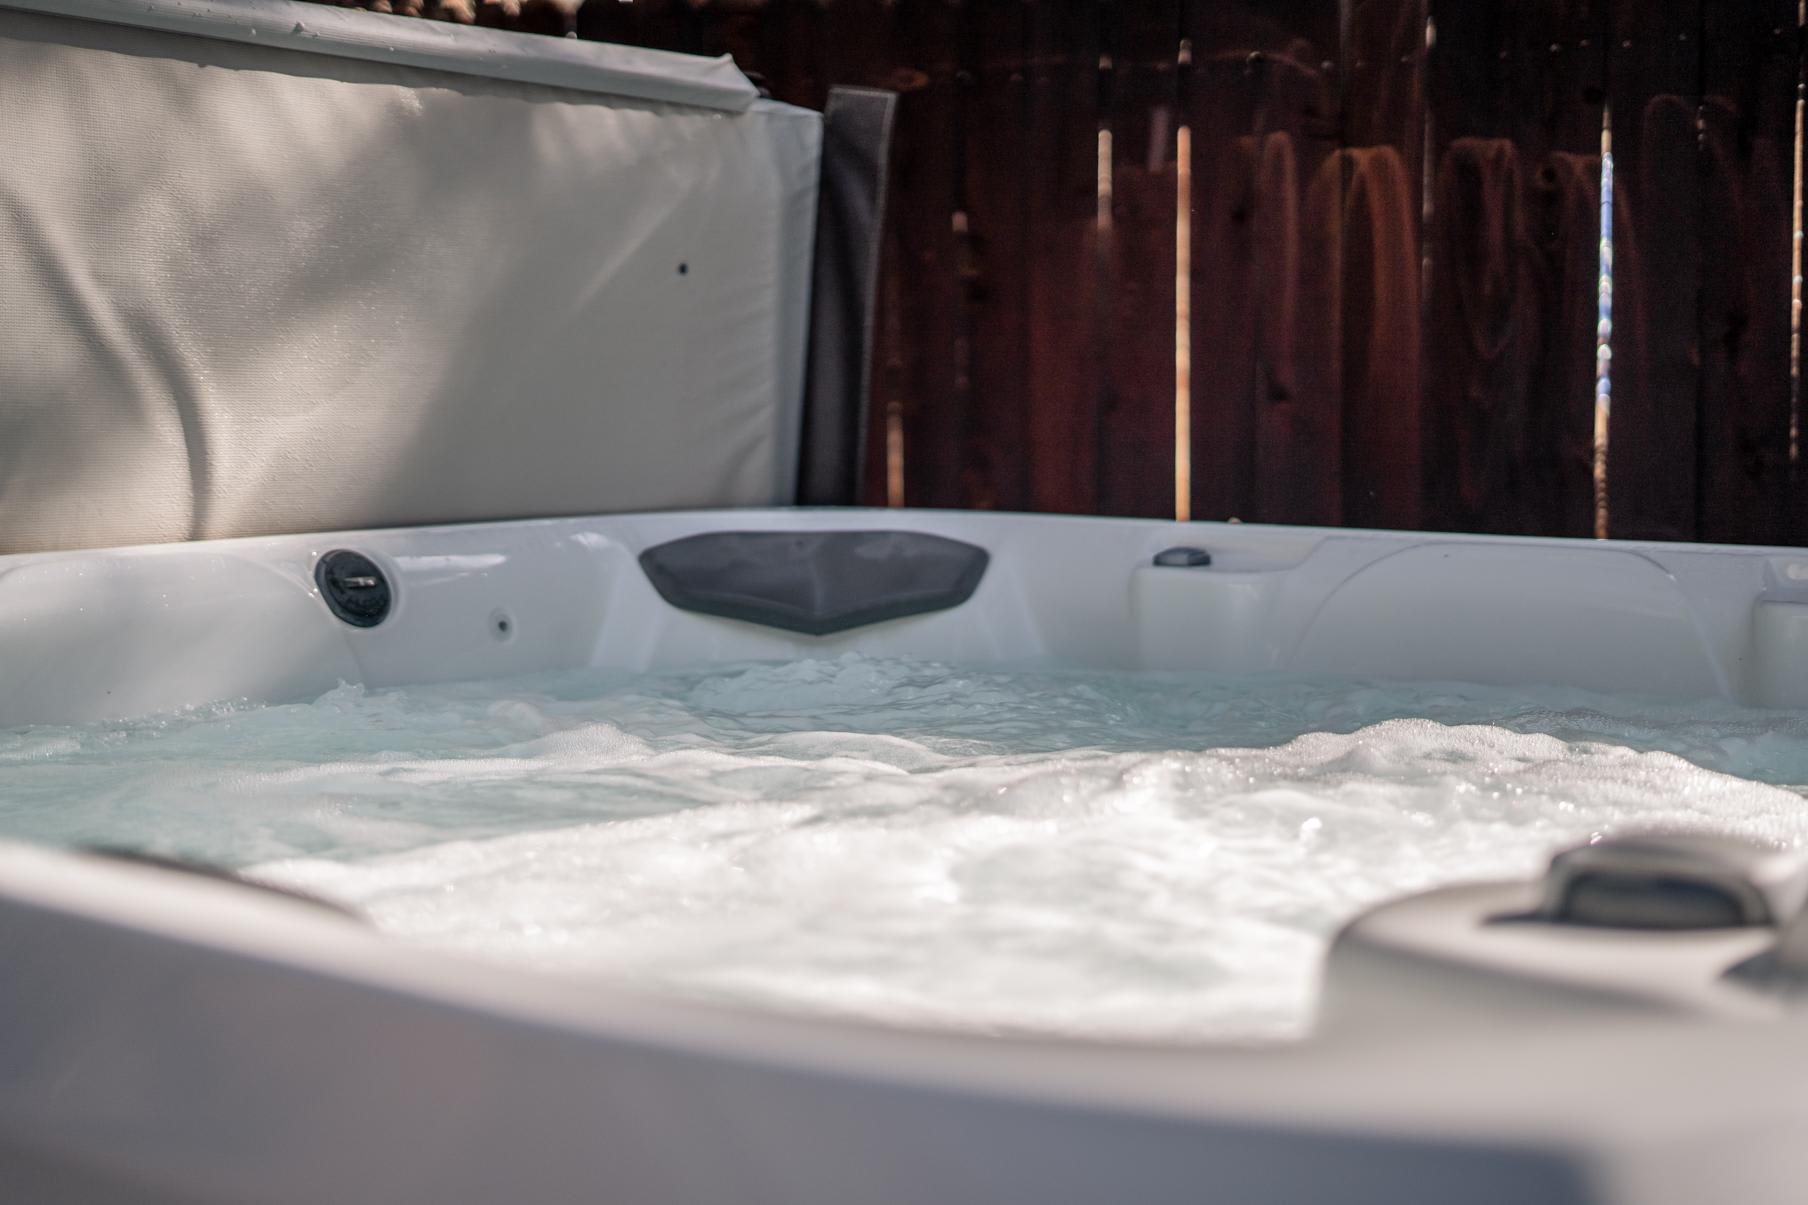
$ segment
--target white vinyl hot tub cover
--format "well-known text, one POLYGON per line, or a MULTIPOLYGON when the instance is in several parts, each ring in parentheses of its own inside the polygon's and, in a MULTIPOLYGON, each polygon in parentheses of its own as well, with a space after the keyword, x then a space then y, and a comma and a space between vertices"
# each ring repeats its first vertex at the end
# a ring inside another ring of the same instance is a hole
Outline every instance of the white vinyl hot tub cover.
POLYGON ((816 114, 760 100, 726 62, 476 30, 448 33, 419 21, 271 1, 0 0, 0 553, 185 539, 627 510, 788 503, 793 493, 821 120, 816 114))

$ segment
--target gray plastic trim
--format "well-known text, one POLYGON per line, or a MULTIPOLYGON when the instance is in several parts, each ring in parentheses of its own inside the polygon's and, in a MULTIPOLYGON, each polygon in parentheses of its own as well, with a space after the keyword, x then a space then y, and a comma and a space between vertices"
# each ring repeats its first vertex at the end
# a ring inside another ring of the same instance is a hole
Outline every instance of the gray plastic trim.
POLYGON ((0 9, 12 9, 334 56, 734 112, 747 110, 758 92, 727 56, 711 59, 612 44, 510 34, 502 31, 279 0, 0 0, 0 9))
POLYGON ((811 532, 717 532, 688 537, 646 549, 639 558, 643 570, 664 601, 680 609, 819 637, 879 622, 950 609, 970 599, 983 577, 990 557, 984 549, 945 537, 895 530, 811 532))
POLYGON ((1551 923, 1633 929, 1672 930, 1778 925, 1798 914, 1808 893, 1808 862, 1795 854, 1718 833, 1629 833, 1565 850, 1552 858, 1536 918, 1551 923))

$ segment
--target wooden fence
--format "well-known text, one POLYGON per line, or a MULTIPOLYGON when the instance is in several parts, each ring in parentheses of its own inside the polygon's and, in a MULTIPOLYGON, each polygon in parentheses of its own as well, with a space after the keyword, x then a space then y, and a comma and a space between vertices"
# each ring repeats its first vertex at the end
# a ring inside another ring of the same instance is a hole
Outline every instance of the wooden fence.
POLYGON ((1799 0, 595 0, 580 6, 429 0, 427 14, 733 57, 782 100, 817 107, 832 83, 880 85, 902 93, 875 376, 871 500, 949 506, 1638 538, 1808 543, 1808 489, 1797 463, 1801 36, 1799 0), (1601 296, 1604 135, 1611 135, 1611 339, 1601 296))

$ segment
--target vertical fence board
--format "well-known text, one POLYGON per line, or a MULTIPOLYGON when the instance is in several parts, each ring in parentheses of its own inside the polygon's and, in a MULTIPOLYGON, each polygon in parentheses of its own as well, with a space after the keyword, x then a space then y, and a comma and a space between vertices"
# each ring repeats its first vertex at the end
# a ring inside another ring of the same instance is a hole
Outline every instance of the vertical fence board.
POLYGON ((1434 527, 1474 531, 1583 536, 1593 532, 1593 421, 1599 225, 1599 177, 1607 34, 1605 0, 1565 0, 1491 5, 1431 0, 1436 41, 1427 58, 1431 160, 1428 241, 1430 265, 1426 311, 1425 522, 1434 527))
POLYGON ((632 0, 632 6, 639 10, 638 43, 644 46, 690 54, 700 54, 703 49, 703 21, 699 7, 688 0, 632 0))
MULTIPOLYGON (((775 100, 818 109, 825 103, 828 82, 822 78, 819 62, 822 40, 819 5, 812 0, 766 0, 758 11, 754 29, 742 37, 743 45, 749 42, 752 63, 761 83, 775 100)), ((714 0, 713 8, 723 0, 714 0)))
POLYGON ((959 208, 963 134, 955 74, 959 47, 958 8, 944 0, 899 0, 894 14, 900 94, 890 199, 898 250, 899 327, 908 341, 901 349, 902 411, 905 463, 904 499, 909 505, 946 507, 962 505, 961 462, 969 389, 963 373, 963 314, 954 216, 959 208))
POLYGON ((686 0, 632 0, 631 4, 617 0, 586 0, 576 13, 575 29, 580 38, 620 43, 688 53, 700 53, 702 24, 697 9, 686 0))
POLYGON ((1255 430, 1257 396, 1255 295, 1262 288, 1256 265, 1256 159, 1266 113, 1265 90, 1272 78, 1256 47, 1264 41, 1261 15, 1235 2, 1222 9, 1195 1, 1188 10, 1189 65, 1184 69, 1182 89, 1192 148, 1190 234, 1191 513, 1198 519, 1256 518, 1255 481, 1258 470, 1255 430))
POLYGON ((1710 541, 1781 542, 1789 538, 1790 306, 1795 95, 1798 69, 1796 0, 1749 0, 1739 4, 1703 5, 1701 163, 1704 273, 1699 324, 1701 354, 1701 506, 1699 537, 1710 541))
POLYGON ((1703 213, 1696 124, 1700 95, 1699 31, 1702 0, 1672 0, 1664 5, 1615 0, 1609 77, 1615 167, 1612 398, 1607 475, 1610 534, 1622 538, 1694 539, 1697 531, 1697 401, 1700 391, 1699 312, 1703 213))
POLYGON ((1345 43, 1344 149, 1340 152, 1343 198, 1341 257, 1342 445, 1342 520, 1358 527, 1418 527, 1421 513, 1421 222, 1424 128, 1422 81, 1425 45, 1424 0, 1355 0, 1349 5, 1345 43))
POLYGON ((761 31, 771 9, 785 0, 704 0, 700 12, 700 52, 711 57, 728 53, 749 77, 763 86, 766 81, 766 68, 762 61, 761 31))
POLYGON ((623 3, 619 0, 585 0, 576 12, 575 28, 579 37, 586 40, 627 44, 638 44, 638 5, 623 3))
POLYGON ((1187 22, 1192 64, 1184 89, 1193 150, 1192 274, 1193 498, 1196 516, 1299 523, 1335 523, 1341 511, 1336 257, 1342 216, 1342 179, 1335 155, 1340 114, 1338 6, 1330 0, 1194 5, 1187 22))
MULTIPOLYGON (((1801 353, 1801 308, 1799 300, 1803 292, 1799 277, 1792 276, 1790 355, 1790 403, 1789 470, 1782 542, 1794 545, 1808 545, 1808 461, 1801 448, 1805 426, 1801 353)), ((1801 122, 1808 98, 1808 22, 1797 24, 1797 135, 1790 161, 1794 200, 1792 226, 1798 224, 1804 202, 1802 182, 1804 169, 1801 122)), ((1802 269, 1801 234, 1798 230, 1792 253, 1792 275, 1802 269)), ((1799 16, 1808 17, 1808 10, 1798 9, 1799 16)))
POLYGON ((906 297, 903 285, 905 257, 898 233, 900 217, 896 209, 898 197, 888 196, 888 213, 882 241, 875 319, 872 395, 863 502, 876 506, 902 502, 903 419, 908 389, 909 351, 913 344, 904 325, 906 297))
POLYGON ((1535 434, 1529 455, 1550 465, 1538 479, 1546 492, 1519 533, 1589 537, 1595 534, 1596 500, 1594 429, 1601 262, 1601 133, 1606 115, 1607 66, 1611 36, 1607 0, 1561 0, 1550 73, 1538 80, 1538 113, 1547 114, 1545 158, 1526 178, 1536 349, 1528 373, 1535 434))
POLYGON ((1340 80, 1336 68, 1339 35, 1337 6, 1321 0, 1297 0, 1270 10, 1283 25, 1260 66, 1269 75, 1262 138, 1255 161, 1256 270, 1262 291, 1257 297, 1257 519, 1270 522, 1337 523, 1342 516, 1342 348, 1339 316, 1343 222, 1343 175, 1335 159, 1343 118, 1340 80))
POLYGON ((1099 11, 1096 0, 1040 0, 1029 7, 1025 187, 1027 195, 1027 386, 1030 415, 1028 506, 1033 510, 1078 513, 1097 511, 1100 404, 1097 185, 1099 11))
POLYGON ((1027 112, 1026 49, 1028 4, 1012 3, 969 4, 962 8, 963 42, 959 83, 965 97, 966 142, 962 242, 962 275, 970 388, 963 443, 962 504, 976 508, 1020 510, 1029 506, 1028 459, 1030 426, 1027 386, 1027 144, 1024 135, 1027 112))
POLYGON ((829 88, 840 85, 886 86, 902 43, 894 24, 895 6, 882 0, 842 0, 826 5, 820 0, 769 0, 761 21, 761 56, 773 95, 789 103, 818 109, 825 105, 829 88))
POLYGON ((1180 25, 1179 0, 1113 0, 1102 7, 1104 51, 1111 61, 1106 105, 1112 138, 1112 205, 1107 247, 1106 397, 1100 465, 1099 506, 1107 514, 1158 516, 1174 514, 1175 272, 1177 65, 1180 25))

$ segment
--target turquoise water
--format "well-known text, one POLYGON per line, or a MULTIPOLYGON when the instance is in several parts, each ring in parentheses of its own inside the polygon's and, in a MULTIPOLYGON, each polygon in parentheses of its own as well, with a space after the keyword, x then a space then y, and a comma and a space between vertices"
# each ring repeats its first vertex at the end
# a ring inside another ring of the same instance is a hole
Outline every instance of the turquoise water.
POLYGON ((658 990, 779 1008, 973 1029, 1159 1037, 1271 1036, 1297 1032, 1307 1019, 1323 941, 1352 912, 1394 894, 1454 880, 1534 873, 1553 849, 1599 832, 1642 827, 1713 827, 1794 845, 1808 835, 1808 715, 1569 693, 1358 682, 992 670, 855 657, 633 677, 589 673, 387 691, 342 687, 307 705, 219 706, 132 722, 0 731, 0 835, 47 843, 123 845, 214 862, 345 900, 397 936, 501 962, 625 979, 658 990))

